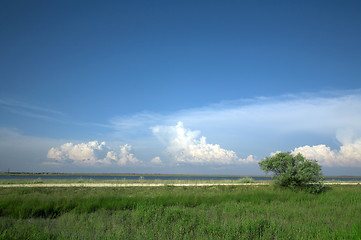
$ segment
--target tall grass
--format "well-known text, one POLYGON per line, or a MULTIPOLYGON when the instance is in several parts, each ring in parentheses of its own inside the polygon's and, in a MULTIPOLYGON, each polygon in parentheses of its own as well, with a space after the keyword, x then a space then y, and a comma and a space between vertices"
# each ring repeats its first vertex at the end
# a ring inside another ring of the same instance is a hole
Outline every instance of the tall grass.
POLYGON ((0 239, 147 239, 361 239, 361 188, 357 186, 349 187, 335 187, 319 195, 315 195, 267 186, 216 186, 212 187, 169 187, 147 188, 18 188, 0 189, 0 239))

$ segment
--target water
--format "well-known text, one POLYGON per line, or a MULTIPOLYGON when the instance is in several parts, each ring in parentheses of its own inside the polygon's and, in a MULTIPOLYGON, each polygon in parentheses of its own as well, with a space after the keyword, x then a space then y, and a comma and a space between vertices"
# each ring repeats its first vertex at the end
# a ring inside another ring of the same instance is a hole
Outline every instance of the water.
MULTIPOLYGON (((123 176, 101 175, 64 175, 58 174, 60 175, 0 175, 0 179, 83 179, 106 180, 137 180, 141 179, 148 180, 237 180, 248 177, 244 177, 224 176, 219 177, 215 176, 179 176, 175 175, 165 176, 159 175, 161 176, 151 175, 137 175, 123 176)), ((361 177, 325 177, 325 181, 361 181, 361 177)), ((253 180, 271 180, 271 177, 263 176, 265 177, 252 177, 253 180)))

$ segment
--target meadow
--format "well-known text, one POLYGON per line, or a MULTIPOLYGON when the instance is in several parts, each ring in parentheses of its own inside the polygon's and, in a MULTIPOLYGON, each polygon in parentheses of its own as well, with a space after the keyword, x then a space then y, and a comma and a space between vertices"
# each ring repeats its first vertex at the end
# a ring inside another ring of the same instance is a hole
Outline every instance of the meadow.
POLYGON ((155 187, 113 188, 59 187, 55 188, 37 187, 0 188, 0 239, 361 239, 361 186, 332 186, 322 193, 317 195, 299 191, 295 192, 288 189, 281 189, 271 184, 270 186, 221 186, 199 187, 175 187, 171 186, 155 187))

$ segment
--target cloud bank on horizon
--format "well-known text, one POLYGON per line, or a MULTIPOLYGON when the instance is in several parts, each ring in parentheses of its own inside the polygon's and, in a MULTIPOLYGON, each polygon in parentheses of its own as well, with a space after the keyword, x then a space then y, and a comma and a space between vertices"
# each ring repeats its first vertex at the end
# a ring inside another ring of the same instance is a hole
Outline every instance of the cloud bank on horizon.
MULTIPOLYGON (((245 154, 230 147, 225 148, 221 146, 233 146, 237 144, 223 144, 222 137, 234 133, 239 134, 240 143, 244 139, 255 145, 264 135, 269 139, 275 139, 289 136, 294 137, 301 133, 306 135, 302 140, 305 144, 292 143, 293 147, 285 150, 294 153, 301 153, 308 158, 317 160, 324 166, 361 167, 361 105, 361 95, 357 93, 327 96, 289 96, 278 99, 264 98, 245 102, 236 102, 224 103, 204 108, 181 111, 166 115, 143 113, 122 119, 112 120, 115 131, 134 131, 149 132, 149 139, 156 139, 166 148, 157 155, 162 155, 162 159, 158 156, 152 158, 148 163, 154 165, 163 165, 169 163, 196 165, 214 165, 253 164, 264 157, 269 155, 271 151, 262 155, 258 153, 251 153, 245 154), (311 139, 307 137, 307 134, 321 136, 320 140, 333 135, 334 149, 322 142, 318 144, 307 144, 311 139), (208 132, 214 140, 219 136, 219 142, 208 143, 206 136, 200 136, 200 132, 208 132), (248 156, 244 158, 239 157, 237 153, 248 156), (241 135, 242 131, 251 135, 241 135), (185 124, 192 128, 184 128, 185 124), (160 125, 155 125, 156 121, 160 125), (167 124, 172 122, 177 124, 167 124)), ((48 159, 54 159, 57 163, 96 164, 140 164, 146 162, 137 159, 131 151, 131 145, 120 146, 120 151, 115 151, 106 146, 104 142, 99 143, 95 141, 75 145, 67 143, 57 148, 51 148, 48 153, 48 159)), ((278 150, 285 147, 279 146, 278 150)))
POLYGON ((48 151, 47 158, 56 160, 52 162, 44 162, 44 164, 59 164, 59 165, 68 163, 82 165, 100 165, 119 164, 117 165, 135 164, 142 163, 131 152, 131 146, 126 144, 122 146, 119 146, 119 150, 114 150, 107 146, 105 142, 98 143, 97 141, 93 141, 86 143, 74 144, 70 142, 64 144, 59 147, 53 147, 48 151))
POLYGON ((326 166, 336 166, 361 167, 361 138, 356 141, 351 143, 346 143, 341 146, 339 150, 331 150, 331 148, 323 144, 311 146, 308 145, 296 148, 291 152, 294 154, 300 153, 307 158, 317 160, 321 165, 326 166))
POLYGON ((30 4, 26 1, 8 1, 0 10, 0 15, 3 23, 0 34, 0 171, 57 172, 85 172, 211 174, 262 174, 257 163, 272 152, 300 152, 308 157, 317 159, 324 166, 324 171, 334 175, 361 175, 360 153, 361 131, 361 28, 360 1, 291 1, 283 0, 275 2, 231 1, 226 4, 220 1, 136 1, 93 1, 85 6, 82 1, 43 1, 38 4, 30 4))
MULTIPOLYGON (((199 131, 193 131, 184 127, 182 122, 178 122, 176 126, 156 126, 152 128, 152 132, 160 141, 166 145, 166 153, 171 161, 178 163, 201 164, 216 164, 220 165, 225 164, 245 163, 254 162, 252 154, 245 159, 239 158, 234 151, 223 149, 217 144, 208 144, 204 135, 198 139, 199 131)), ((98 143, 98 141, 91 141, 87 143, 74 144, 70 142, 64 144, 59 147, 52 147, 47 154, 47 158, 55 160, 51 162, 44 162, 44 164, 49 165, 75 164, 80 165, 103 165, 116 164, 120 165, 135 164, 142 164, 143 162, 137 159, 131 151, 132 147, 127 144, 119 146, 119 150, 114 150, 107 146, 105 142, 98 143)), ((159 156, 155 156, 149 163, 158 165, 163 163, 159 156)))

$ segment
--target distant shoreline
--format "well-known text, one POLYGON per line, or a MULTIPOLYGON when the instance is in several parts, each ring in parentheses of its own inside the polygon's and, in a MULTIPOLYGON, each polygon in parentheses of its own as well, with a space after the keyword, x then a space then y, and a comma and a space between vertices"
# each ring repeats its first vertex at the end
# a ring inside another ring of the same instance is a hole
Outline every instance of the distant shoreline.
MULTIPOLYGON (((146 176, 151 176, 170 177, 174 176, 175 177, 221 177, 219 178, 226 177, 230 177, 235 178, 233 177, 248 178, 257 177, 272 178, 272 176, 262 175, 222 175, 190 174, 159 174, 149 173, 145 174, 135 173, 56 173, 50 172, 52 173, 44 172, 35 173, 31 172, 1 172, 0 176, 116 176, 120 177, 125 176, 133 176, 137 177, 146 176)), ((360 178, 361 176, 324 176, 327 178, 360 178)))
POLYGON ((221 175, 191 174, 160 174, 148 173, 144 174, 136 173, 53 173, 41 172, 37 173, 25 172, 2 172, 0 175, 5 176, 3 175, 12 176, 121 176, 134 176, 138 177, 143 176, 165 176, 165 177, 169 176, 190 177, 267 177, 271 178, 273 176, 261 175, 221 175))

